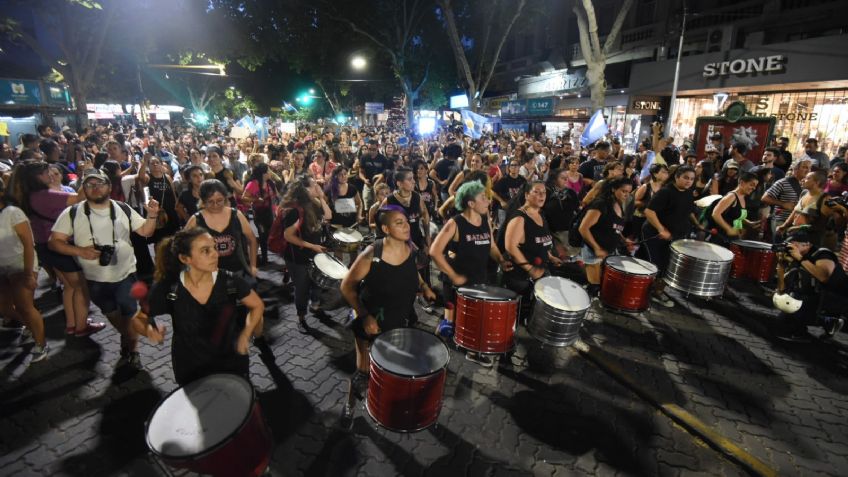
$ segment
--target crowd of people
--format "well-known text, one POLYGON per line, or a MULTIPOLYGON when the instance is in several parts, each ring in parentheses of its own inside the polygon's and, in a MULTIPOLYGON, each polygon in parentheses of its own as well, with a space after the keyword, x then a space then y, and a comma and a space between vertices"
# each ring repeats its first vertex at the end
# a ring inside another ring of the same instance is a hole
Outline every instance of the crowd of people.
MULTIPOLYGON (((34 342, 32 362, 49 356, 42 317, 33 300, 40 268, 61 293, 67 335, 81 339, 106 327, 89 313, 93 302, 121 335, 121 364, 140 369, 139 336, 161 343, 165 331, 159 316, 172 315, 174 375, 180 384, 221 370, 246 376, 250 341, 263 339, 263 301, 255 292, 259 267, 268 266, 270 253, 279 253, 285 264, 284 281, 273 285, 292 289, 299 331, 309 333, 309 316, 321 313, 320 289, 311 272, 315 255, 331 253, 350 264, 339 291, 351 309, 349 325, 356 347, 356 372, 351 382, 349 407, 360 394, 368 371, 368 345, 382 332, 416 323, 415 299, 429 312, 436 301, 445 309, 435 333, 448 338, 454 332, 456 289, 473 284, 498 284, 521 296, 520 321, 526 324, 532 310, 534 280, 570 267, 583 270, 588 295, 599 294, 605 258, 615 255, 634 255, 652 263, 662 273, 667 269, 672 241, 691 237, 725 246, 740 238, 785 245, 792 292, 805 299, 803 308, 776 321, 776 334, 791 339, 802 339, 808 324, 819 324, 832 336, 844 323, 837 311, 845 294, 848 247, 843 247, 847 214, 843 195, 848 191, 848 153, 831 159, 817 152, 814 137, 793 155, 782 137, 755 159, 744 143, 728 143, 719 135, 712 136, 700 158, 686 145, 675 146, 658 124, 632 155, 614 138, 582 147, 563 137, 503 132, 472 139, 449 127, 423 139, 385 128, 304 126, 297 134, 273 134, 266 140, 229 138, 224 130, 199 131, 188 127, 133 127, 113 124, 56 132, 46 126, 22 138, 20 148, 2 148, 0 210, 0 310, 5 326, 22 326, 34 342), (359 229, 364 239, 355 250, 335 248, 334 232, 359 229)), ((675 306, 659 278, 651 291, 651 302, 664 307, 675 306)), ((468 358, 491 367, 492 357, 477 354, 468 358)))

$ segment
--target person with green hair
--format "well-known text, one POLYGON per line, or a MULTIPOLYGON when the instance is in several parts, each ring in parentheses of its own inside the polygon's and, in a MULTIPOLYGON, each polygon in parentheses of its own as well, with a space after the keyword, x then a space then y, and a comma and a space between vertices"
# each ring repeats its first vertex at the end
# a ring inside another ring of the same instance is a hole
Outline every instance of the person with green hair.
MULTIPOLYGON (((438 325, 436 333, 444 337, 453 336, 454 324, 454 312, 457 287, 486 284, 488 280, 488 258, 492 258, 505 270, 511 270, 511 263, 506 260, 496 246, 488 213, 490 202, 485 186, 480 181, 472 181, 459 186, 454 199, 454 206, 460 213, 448 220, 431 245, 429 252, 440 271, 445 303, 445 315, 438 325)), ((485 366, 490 366, 494 363, 490 357, 476 353, 467 355, 469 359, 485 366)))

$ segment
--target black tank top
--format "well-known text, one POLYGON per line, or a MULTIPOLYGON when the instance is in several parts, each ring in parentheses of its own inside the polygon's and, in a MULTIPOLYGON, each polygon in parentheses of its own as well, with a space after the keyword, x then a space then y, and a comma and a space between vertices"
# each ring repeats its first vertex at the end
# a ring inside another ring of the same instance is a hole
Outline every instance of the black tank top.
POLYGON ((431 192, 434 186, 434 182, 428 178, 426 186, 426 190, 421 190, 419 186, 419 182, 416 178, 415 185, 415 190, 420 196, 424 203, 424 204, 431 216, 433 216, 435 211, 435 202, 431 192))
POLYGON ((209 227, 206 222, 201 210, 194 215, 197 225, 206 229, 214 239, 219 256, 219 268, 236 273, 248 271, 247 252, 244 238, 238 218, 237 209, 231 209, 231 215, 230 220, 226 228, 220 232, 209 227))
POLYGON ((399 206, 403 208, 410 225, 410 234, 412 242, 421 249, 424 244, 424 240, 423 233, 421 229, 421 219, 422 215, 421 204, 421 199, 418 193, 413 191, 411 195, 409 207, 404 206, 397 198, 394 194, 388 195, 387 204, 399 206))
POLYGON ((411 250, 406 260, 401 265, 392 265, 382 260, 383 244, 383 239, 379 239, 373 245, 373 255, 369 271, 362 283, 362 289, 360 297, 367 310, 376 318, 382 331, 387 331, 397 328, 406 326, 408 320, 414 313, 414 302, 419 288, 418 273, 415 253, 411 250))
MULTIPOLYGON (((535 223, 533 219, 528 216, 524 210, 519 209, 519 214, 524 217, 524 243, 519 245, 519 249, 531 265, 545 267, 548 262, 548 254, 553 244, 553 239, 543 215, 541 226, 535 223)), ((520 266, 513 269, 526 273, 521 266, 520 266)))
POLYGON ((467 284, 485 284, 487 280, 488 260, 492 239, 487 217, 483 216, 480 226, 473 226, 461 213, 453 218, 456 224, 459 240, 455 243, 452 239, 449 243, 449 250, 454 252, 454 259, 448 258, 450 264, 456 272, 468 278, 467 284))

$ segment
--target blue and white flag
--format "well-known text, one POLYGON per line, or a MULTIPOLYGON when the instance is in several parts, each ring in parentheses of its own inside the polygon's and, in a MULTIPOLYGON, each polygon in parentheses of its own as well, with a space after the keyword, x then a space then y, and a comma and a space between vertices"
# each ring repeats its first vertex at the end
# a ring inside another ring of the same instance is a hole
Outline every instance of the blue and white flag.
POLYGON ((608 133, 609 129, 606 123, 601 110, 599 109, 594 113, 582 134, 580 141, 581 146, 587 146, 595 142, 604 137, 608 133))
POLYGON ((487 123, 488 118, 465 109, 461 111, 462 121, 464 128, 464 134, 469 136, 473 139, 479 139, 482 135, 483 125, 487 123))
POLYGON ((646 159, 645 163, 642 168, 640 174, 640 182, 645 180, 646 177, 650 176, 650 169, 653 164, 656 155, 654 151, 650 150, 646 152, 646 159))
POLYGON ((256 126, 252 118, 248 115, 246 115, 237 122, 236 121, 235 126, 245 128, 251 132, 249 133, 256 133, 256 126))
POLYGON ((256 117, 255 119, 256 133, 259 140, 263 142, 267 139, 268 135, 268 122, 269 118, 263 117, 256 117))

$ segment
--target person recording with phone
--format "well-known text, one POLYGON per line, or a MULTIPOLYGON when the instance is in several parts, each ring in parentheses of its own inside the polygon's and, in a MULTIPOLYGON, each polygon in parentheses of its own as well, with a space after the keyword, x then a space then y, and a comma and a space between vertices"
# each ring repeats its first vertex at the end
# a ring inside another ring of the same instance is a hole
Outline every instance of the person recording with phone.
POLYGON ((132 231, 144 237, 149 237, 155 232, 157 219, 160 210, 158 201, 151 199, 146 205, 147 219, 126 204, 110 199, 111 185, 109 177, 100 170, 92 169, 84 172, 81 188, 84 192, 86 200, 67 208, 60 214, 52 228, 48 246, 54 252, 76 258, 88 283, 91 299, 121 334, 121 359, 118 365, 128 365, 136 369, 141 369, 140 357, 136 350, 137 338, 130 326, 131 319, 137 310, 137 302, 130 296, 130 290, 136 279, 136 261, 130 236, 132 231))

